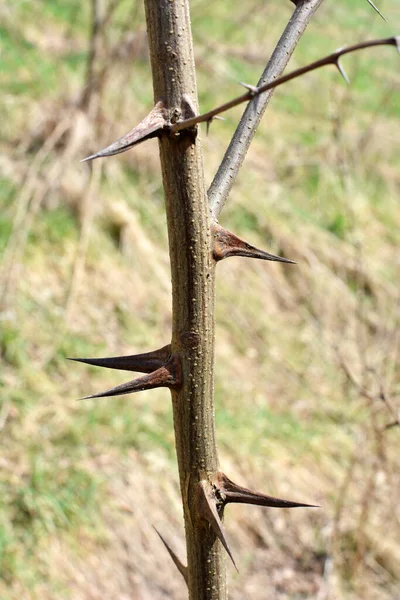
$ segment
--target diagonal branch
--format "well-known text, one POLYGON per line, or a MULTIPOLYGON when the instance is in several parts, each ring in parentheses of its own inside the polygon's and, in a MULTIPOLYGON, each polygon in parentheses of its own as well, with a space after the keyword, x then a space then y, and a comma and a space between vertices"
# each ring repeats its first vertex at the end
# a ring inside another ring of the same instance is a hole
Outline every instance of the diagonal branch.
MULTIPOLYGON (((388 45, 395 46, 400 53, 400 36, 394 36, 394 37, 372 40, 356 44, 345 48, 341 48, 329 55, 270 82, 257 87, 249 86, 250 88, 248 92, 229 101, 203 114, 179 121, 169 126, 169 131, 176 134, 180 131, 194 127, 199 123, 208 123, 218 115, 244 102, 257 98, 261 95, 305 74, 318 69, 324 66, 333 65, 338 68, 341 74, 343 74, 339 61, 342 56, 360 50, 371 47, 388 45)), ((226 197, 221 196, 221 200, 216 200, 211 194, 211 206, 214 216, 217 217, 220 213, 226 197)), ((232 167, 231 174, 227 177, 233 177, 232 173, 234 168, 232 167)))
MULTIPOLYGON (((217 218, 222 209, 239 172, 257 128, 273 94, 273 88, 268 93, 252 98, 245 110, 226 151, 222 161, 208 191, 209 203, 213 213, 217 218)), ((274 80, 282 74, 288 63, 298 43, 313 15, 323 0, 299 1, 258 83, 259 86, 274 80)))
POLYGON ((324 66, 331 65, 338 67, 338 62, 342 56, 360 50, 371 47, 388 45, 396 47, 400 54, 400 36, 392 36, 394 37, 372 40, 363 42, 339 49, 331 54, 311 63, 273 81, 265 84, 259 87, 244 85, 250 88, 248 92, 229 101, 203 114, 179 121, 167 127, 171 133, 177 133, 182 130, 189 129, 200 123, 209 122, 218 115, 253 98, 265 93, 305 74, 318 69, 324 66))

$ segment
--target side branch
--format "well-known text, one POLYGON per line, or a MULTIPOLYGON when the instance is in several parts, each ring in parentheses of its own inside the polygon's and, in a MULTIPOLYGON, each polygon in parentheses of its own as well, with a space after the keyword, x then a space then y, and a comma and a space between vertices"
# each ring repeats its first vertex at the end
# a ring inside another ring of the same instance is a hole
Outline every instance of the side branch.
POLYGON ((395 37, 367 41, 344 48, 339 49, 333 53, 327 56, 294 71, 260 87, 253 87, 246 93, 203 114, 185 120, 179 121, 168 128, 173 133, 192 128, 199 123, 209 122, 218 115, 253 98, 270 90, 277 88, 287 82, 327 65, 334 65, 342 72, 339 63, 341 57, 347 54, 370 47, 388 45, 392 45, 396 47, 400 54, 400 36, 393 36, 395 37))

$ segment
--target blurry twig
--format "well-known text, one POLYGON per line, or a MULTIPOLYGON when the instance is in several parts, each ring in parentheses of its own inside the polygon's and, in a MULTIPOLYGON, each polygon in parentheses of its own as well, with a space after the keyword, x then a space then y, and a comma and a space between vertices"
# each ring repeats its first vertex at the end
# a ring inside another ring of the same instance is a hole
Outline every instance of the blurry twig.
POLYGON ((98 78, 95 72, 97 60, 100 48, 102 33, 101 26, 102 24, 100 14, 100 0, 91 0, 91 28, 88 57, 86 68, 85 84, 80 103, 81 108, 90 115, 97 115, 99 100, 98 78))
POLYGON ((369 373, 375 376, 375 380, 379 387, 379 391, 375 393, 371 391, 362 383, 358 380, 340 353, 339 349, 336 346, 335 350, 339 365, 349 382, 351 383, 361 396, 367 399, 371 402, 382 401, 385 405, 393 418, 393 422, 383 428, 385 430, 396 426, 400 426, 399 410, 395 406, 383 387, 382 377, 372 368, 368 368, 369 373))

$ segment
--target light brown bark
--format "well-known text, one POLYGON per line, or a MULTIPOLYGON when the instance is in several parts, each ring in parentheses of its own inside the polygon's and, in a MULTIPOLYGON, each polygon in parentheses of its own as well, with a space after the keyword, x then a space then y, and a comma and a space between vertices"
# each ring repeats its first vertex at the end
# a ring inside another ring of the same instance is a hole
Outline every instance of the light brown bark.
MULTIPOLYGON (((203 171, 202 148, 195 129, 174 134, 163 134, 160 138, 160 149, 168 228, 173 294, 173 315, 172 352, 181 358, 183 381, 181 388, 172 392, 175 434, 185 521, 187 548, 189 597, 193 600, 226 600, 225 565, 222 547, 207 522, 199 517, 198 496, 199 482, 213 479, 218 471, 218 461, 214 427, 213 387, 215 266, 212 254, 212 239, 210 231, 210 217, 203 171)), ((179 2, 168 0, 146 0, 145 5, 151 59, 155 103, 161 101, 171 122, 182 117, 186 118, 198 113, 198 104, 188 2, 184 0, 179 2)))

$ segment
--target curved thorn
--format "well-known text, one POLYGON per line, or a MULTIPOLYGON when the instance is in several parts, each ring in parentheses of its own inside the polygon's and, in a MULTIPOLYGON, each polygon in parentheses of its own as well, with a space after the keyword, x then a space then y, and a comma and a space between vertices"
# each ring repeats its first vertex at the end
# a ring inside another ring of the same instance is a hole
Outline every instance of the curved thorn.
POLYGON ((175 565, 187 584, 188 584, 188 568, 182 563, 163 537, 157 529, 153 526, 154 529, 165 547, 169 554, 175 565))
POLYGON ((81 398, 81 400, 95 398, 118 396, 161 387, 175 388, 180 386, 182 382, 181 370, 180 365, 180 358, 174 354, 165 365, 149 374, 143 376, 100 393, 81 398))
POLYGON ((237 503, 250 504, 269 507, 282 508, 312 507, 318 508, 318 505, 313 505, 284 500, 279 498, 276 498, 252 491, 248 489, 238 485, 230 480, 224 473, 219 472, 216 480, 214 484, 217 492, 224 506, 229 503, 237 503))
POLYGON ((100 151, 81 160, 80 162, 84 162, 93 160, 97 158, 112 156, 127 151, 132 147, 148 139, 158 136, 166 125, 167 121, 165 114, 164 106, 162 102, 158 102, 151 112, 135 127, 128 133, 120 138, 115 142, 100 151))
POLYGON ((220 516, 217 509, 217 500, 214 491, 211 486, 207 481, 200 481, 198 488, 198 510, 201 517, 208 522, 217 538, 219 539, 231 560, 236 570, 238 570, 228 543, 220 516))
POLYGON ((239 256, 264 260, 280 262, 292 264, 296 264, 294 261, 265 252, 249 244, 231 232, 221 227, 217 222, 212 225, 212 234, 214 237, 214 242, 213 257, 217 262, 232 256, 239 256))
POLYGON ((372 1, 373 0, 367 0, 367 1, 379 15, 387 24, 387 20, 386 19, 377 7, 372 1))
POLYGON ((335 64, 341 75, 345 81, 348 85, 350 84, 350 80, 347 75, 341 63, 340 62, 339 57, 337 61, 335 64))
POLYGON ((98 366, 117 370, 136 371, 146 373, 150 373, 160 368, 167 362, 171 352, 171 347, 169 344, 158 350, 146 353, 135 355, 100 358, 67 358, 70 360, 94 366, 98 366))

